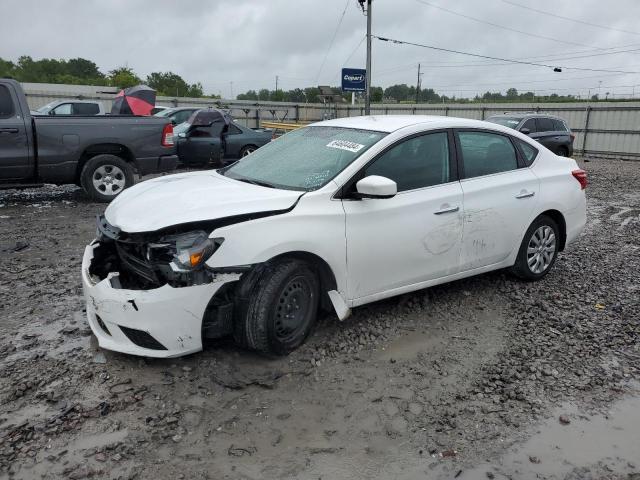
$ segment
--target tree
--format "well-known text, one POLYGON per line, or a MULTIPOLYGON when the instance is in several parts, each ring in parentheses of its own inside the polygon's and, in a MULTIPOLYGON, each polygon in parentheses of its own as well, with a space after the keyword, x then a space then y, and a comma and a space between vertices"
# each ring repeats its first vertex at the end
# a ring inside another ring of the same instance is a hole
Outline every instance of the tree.
POLYGON ((258 99, 262 101, 268 101, 270 97, 270 91, 267 89, 261 89, 258 93, 258 99))
POLYGON ((513 88, 509 88, 506 92, 506 97, 509 99, 517 99, 518 97, 518 93, 517 89, 513 88))
POLYGON ((189 84, 180 76, 172 72, 153 72, 147 76, 146 81, 147 85, 156 90, 159 95, 168 96, 197 97, 203 97, 203 86, 199 83, 189 84))
POLYGON ((108 75, 108 79, 111 86, 114 86, 122 89, 130 87, 141 84, 142 81, 135 73, 131 68, 122 66, 110 71, 108 75))
POLYGON ((371 87, 371 89, 370 98, 371 102, 378 103, 382 102, 382 101, 384 94, 382 87, 371 87))

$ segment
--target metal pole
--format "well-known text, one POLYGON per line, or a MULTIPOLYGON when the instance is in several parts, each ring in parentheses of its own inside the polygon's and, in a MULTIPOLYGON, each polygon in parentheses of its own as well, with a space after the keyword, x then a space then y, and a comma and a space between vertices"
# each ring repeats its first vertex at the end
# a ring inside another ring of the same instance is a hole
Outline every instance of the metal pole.
POLYGON ((367 0, 367 47, 366 70, 366 82, 365 105, 365 115, 370 115, 371 87, 371 35, 372 13, 371 7, 372 3, 372 0, 367 0))
POLYGON ((355 92, 352 91, 351 94, 351 105, 355 105, 355 92))
POLYGON ((278 76, 276 76, 275 79, 275 92, 277 95, 278 89, 278 76))
POLYGON ((419 101, 420 81, 420 62, 418 65, 418 71, 416 88, 416 92, 415 103, 417 104, 419 101))

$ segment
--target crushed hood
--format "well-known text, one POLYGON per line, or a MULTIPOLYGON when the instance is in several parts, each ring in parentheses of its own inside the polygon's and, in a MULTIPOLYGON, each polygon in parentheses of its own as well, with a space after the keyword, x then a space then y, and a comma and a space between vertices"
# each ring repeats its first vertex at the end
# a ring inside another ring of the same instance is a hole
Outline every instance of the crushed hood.
POLYGON ((245 214, 289 209, 294 205, 303 192, 269 188, 237 181, 220 175, 213 171, 202 171, 160 177, 140 183, 126 190, 113 200, 105 212, 106 220, 112 225, 127 233, 149 232, 184 223, 211 220, 245 214))

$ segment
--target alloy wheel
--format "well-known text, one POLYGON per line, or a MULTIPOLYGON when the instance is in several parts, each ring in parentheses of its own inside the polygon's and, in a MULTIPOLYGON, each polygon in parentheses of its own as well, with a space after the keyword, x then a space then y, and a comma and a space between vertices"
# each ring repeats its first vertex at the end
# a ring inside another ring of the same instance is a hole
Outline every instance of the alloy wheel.
POLYGON ((542 225, 534 232, 529 241, 527 248, 527 263, 531 272, 535 274, 540 274, 546 271, 550 266, 556 253, 556 237, 553 229, 547 225, 542 225))
POLYGON ((95 170, 92 177, 93 186, 98 191, 104 195, 110 196, 114 196, 120 193, 126 186, 126 178, 124 172, 118 167, 114 165, 102 165, 95 170))

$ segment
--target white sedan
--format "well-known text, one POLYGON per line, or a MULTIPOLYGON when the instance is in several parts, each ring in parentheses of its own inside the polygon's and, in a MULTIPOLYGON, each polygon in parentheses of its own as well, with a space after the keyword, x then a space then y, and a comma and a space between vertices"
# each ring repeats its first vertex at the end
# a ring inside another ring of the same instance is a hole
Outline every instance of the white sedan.
POLYGON ((232 334, 243 347, 274 354, 287 354, 302 344, 312 330, 320 307, 335 312, 340 320, 348 316, 352 308, 381 299, 505 267, 524 280, 539 280, 550 271, 559 253, 578 237, 586 222, 585 191, 587 177, 573 159, 559 157, 521 133, 495 124, 457 118, 420 116, 370 116, 326 121, 293 131, 230 166, 217 170, 172 175, 145 181, 125 191, 110 204, 98 223, 98 238, 85 249, 82 274, 89 323, 102 348, 149 357, 178 356, 202 350, 203 340, 232 334))

